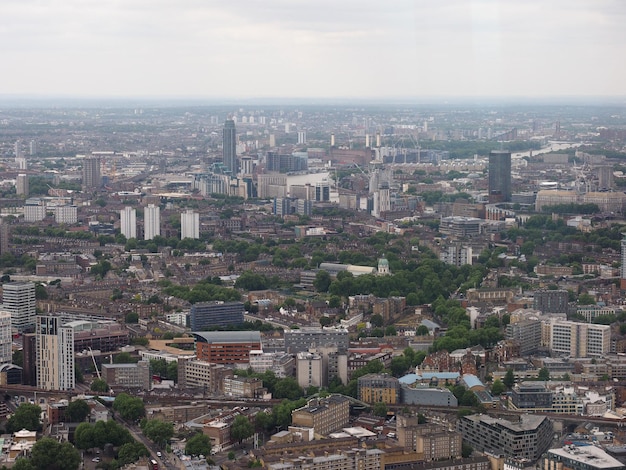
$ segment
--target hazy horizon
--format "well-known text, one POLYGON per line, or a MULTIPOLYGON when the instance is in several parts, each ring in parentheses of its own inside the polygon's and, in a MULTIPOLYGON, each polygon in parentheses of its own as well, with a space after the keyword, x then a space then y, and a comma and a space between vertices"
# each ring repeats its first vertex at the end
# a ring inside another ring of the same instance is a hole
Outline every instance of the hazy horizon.
POLYGON ((295 2, 286 0, 223 2, 207 0, 97 2, 93 0, 6 0, 0 3, 0 39, 5 45, 0 52, 4 72, 0 76, 0 91, 7 97, 77 97, 81 99, 196 99, 226 102, 257 100, 365 100, 388 101, 408 100, 497 97, 517 98, 622 97, 626 80, 626 66, 621 59, 626 41, 626 4, 619 0, 567 0, 512 2, 504 0, 451 0, 444 2, 417 0, 392 0, 384 3, 370 0, 324 0, 295 2))

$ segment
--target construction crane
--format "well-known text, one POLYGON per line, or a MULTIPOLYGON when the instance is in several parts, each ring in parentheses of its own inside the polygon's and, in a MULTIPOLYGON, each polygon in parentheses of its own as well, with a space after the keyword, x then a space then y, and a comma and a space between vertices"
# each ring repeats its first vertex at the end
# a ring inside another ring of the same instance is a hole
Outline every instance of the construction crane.
POLYGON ((98 379, 101 379, 101 375, 97 364, 91 347, 88 347, 88 349, 92 358, 92 359, 96 373, 97 373, 98 379))

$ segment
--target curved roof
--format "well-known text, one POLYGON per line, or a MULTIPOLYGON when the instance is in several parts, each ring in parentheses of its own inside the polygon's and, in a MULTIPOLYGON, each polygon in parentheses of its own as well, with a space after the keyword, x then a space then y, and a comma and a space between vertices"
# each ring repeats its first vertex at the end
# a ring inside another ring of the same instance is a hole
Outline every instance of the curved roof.
POLYGON ((261 340, 260 331, 209 331, 207 332, 192 332, 196 340, 197 341, 207 343, 250 343, 248 342, 260 343, 261 340))

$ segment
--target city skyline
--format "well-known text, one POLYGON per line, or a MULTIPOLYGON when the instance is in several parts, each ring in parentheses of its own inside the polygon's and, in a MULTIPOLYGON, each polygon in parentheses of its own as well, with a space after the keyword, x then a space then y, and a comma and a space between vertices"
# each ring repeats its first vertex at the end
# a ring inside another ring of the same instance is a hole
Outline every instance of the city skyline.
POLYGON ((626 33, 621 26, 626 15, 624 4, 614 0, 597 0, 507 2, 495 0, 454 0, 440 4, 422 1, 364 2, 287 2, 283 0, 229 4, 189 0, 173 3, 136 0, 115 4, 61 0, 41 3, 10 1, 0 5, 0 38, 10 45, 0 53, 6 72, 0 79, 3 96, 32 97, 142 97, 199 98, 221 100, 272 99, 402 99, 462 97, 605 97, 625 95, 620 85, 626 80, 626 67, 618 59, 626 39, 626 33))

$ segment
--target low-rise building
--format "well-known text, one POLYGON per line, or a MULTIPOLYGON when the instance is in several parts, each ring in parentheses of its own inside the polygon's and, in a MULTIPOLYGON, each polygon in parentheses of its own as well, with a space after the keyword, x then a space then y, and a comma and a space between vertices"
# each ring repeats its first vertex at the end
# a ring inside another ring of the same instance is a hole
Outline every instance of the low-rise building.
POLYGON ((626 468, 623 464, 600 448, 595 446, 578 446, 571 444, 561 448, 549 449, 546 454, 543 460, 543 469, 548 470, 618 470, 626 468))
POLYGON ((358 378, 358 398, 363 401, 369 403, 377 403, 396 404, 400 403, 400 384, 398 379, 387 374, 368 374, 358 378))
POLYGON ((332 395, 322 399, 314 399, 309 401, 307 405, 292 412, 292 425, 313 428, 318 435, 326 435, 349 425, 349 400, 343 396, 337 395, 332 395))

